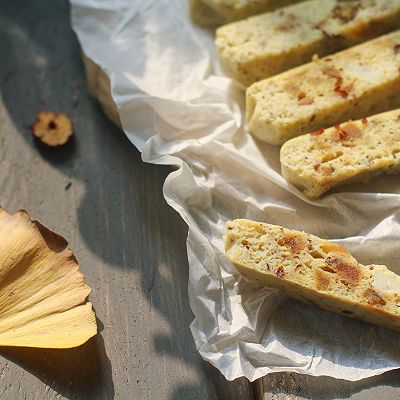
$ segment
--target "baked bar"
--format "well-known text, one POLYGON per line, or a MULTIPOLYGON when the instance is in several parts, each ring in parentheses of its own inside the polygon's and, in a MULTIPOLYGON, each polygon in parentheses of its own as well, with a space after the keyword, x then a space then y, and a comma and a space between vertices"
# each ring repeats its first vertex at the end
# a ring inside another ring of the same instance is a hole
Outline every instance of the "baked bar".
POLYGON ((378 0, 368 1, 350 0, 346 1, 338 0, 311 0, 280 9, 276 11, 259 15, 223 26, 218 29, 216 35, 216 45, 220 55, 221 65, 227 74, 246 86, 258 81, 272 76, 292 68, 309 62, 314 54, 322 56, 336 52, 381 35, 400 28, 400 0, 378 0))
POLYGON ((312 62, 267 79, 258 82, 248 87, 246 95, 246 114, 248 131, 260 139, 272 144, 281 144, 292 138, 320 128, 326 128, 351 119, 358 119, 381 112, 400 107, 400 31, 396 31, 343 51, 321 59, 316 59, 312 62))
POLYGON ((287 295, 302 301, 315 304, 325 309, 395 330, 400 331, 400 277, 382 265, 361 265, 345 248, 307 233, 286 229, 282 227, 242 219, 228 222, 225 240, 225 248, 227 256, 244 278, 255 283, 284 291, 287 295))
POLYGON ((330 189, 342 184, 360 181, 365 182, 383 173, 390 174, 400 173, 400 110, 397 109, 357 121, 350 121, 325 130, 323 129, 290 140, 282 146, 280 156, 282 175, 290 182, 304 192, 305 195, 311 198, 317 198, 330 189))

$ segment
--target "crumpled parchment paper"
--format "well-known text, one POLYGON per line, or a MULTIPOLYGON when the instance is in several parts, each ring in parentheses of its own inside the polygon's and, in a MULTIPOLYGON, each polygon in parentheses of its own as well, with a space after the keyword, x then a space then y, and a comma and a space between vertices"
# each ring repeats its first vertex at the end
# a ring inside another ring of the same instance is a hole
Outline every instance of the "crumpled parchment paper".
POLYGON ((400 180, 399 176, 383 177, 368 184, 359 184, 341 188, 318 201, 310 201, 280 176, 279 148, 258 142, 244 130, 244 91, 220 72, 213 43, 213 33, 195 27, 189 19, 186 0, 72 0, 72 22, 85 54, 103 69, 110 78, 113 97, 117 105, 124 130, 146 162, 175 165, 179 168, 167 177, 163 191, 167 202, 178 211, 189 226, 187 245, 190 270, 189 291, 191 306, 195 316, 191 328, 197 348, 203 358, 213 364, 230 380, 243 376, 253 380, 271 372, 290 371, 318 376, 323 375, 349 380, 357 380, 382 373, 400 366, 400 350, 398 334, 288 299, 276 291, 257 287, 242 280, 223 254, 223 238, 226 220, 237 218, 248 218, 302 230, 336 241, 346 246, 361 262, 386 264, 396 272, 400 272, 399 240, 400 236, 400 180))

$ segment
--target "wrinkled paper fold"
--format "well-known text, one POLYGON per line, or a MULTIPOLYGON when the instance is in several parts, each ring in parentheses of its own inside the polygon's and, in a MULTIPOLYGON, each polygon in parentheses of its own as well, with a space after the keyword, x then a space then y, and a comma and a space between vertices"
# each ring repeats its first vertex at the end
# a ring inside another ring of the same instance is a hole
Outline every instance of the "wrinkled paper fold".
POLYGON ((142 153, 143 160, 150 163, 175 165, 179 168, 167 177, 164 188, 164 195, 168 203, 179 212, 189 227, 187 246, 190 271, 189 278, 190 303, 195 316, 191 328, 197 348, 203 358, 213 364, 230 380, 243 376, 253 380, 271 372, 290 371, 318 376, 324 375, 353 381, 379 374, 398 367, 400 362, 399 334, 356 321, 289 299, 275 291, 257 287, 242 280, 224 255, 222 239, 227 219, 247 218, 307 231, 345 245, 361 262, 385 264, 400 274, 399 240, 400 236, 400 178, 395 176, 384 177, 370 183, 343 187, 317 201, 310 201, 280 176, 279 148, 255 141, 244 129, 244 91, 220 73, 213 43, 213 34, 196 27, 190 22, 186 0, 72 0, 72 23, 84 51, 110 78, 113 98, 117 105, 124 130, 131 141, 142 153))

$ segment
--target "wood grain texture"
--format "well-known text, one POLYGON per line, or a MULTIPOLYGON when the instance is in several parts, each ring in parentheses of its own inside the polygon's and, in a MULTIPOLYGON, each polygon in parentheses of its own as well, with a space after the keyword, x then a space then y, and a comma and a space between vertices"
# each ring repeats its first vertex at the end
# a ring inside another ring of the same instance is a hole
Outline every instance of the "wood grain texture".
POLYGON ((400 398, 400 371, 396 370, 381 375, 356 382, 351 382, 325 377, 314 377, 292 373, 284 373, 272 374, 263 378, 262 383, 262 388, 259 399, 266 400, 319 400, 342 399, 365 400, 392 400, 400 398))
POLYGON ((90 296, 97 313, 101 334, 80 348, 68 350, 0 348, 0 399, 10 400, 85 399, 250 399, 249 384, 243 379, 228 383, 213 367, 200 360, 188 326, 193 318, 189 305, 187 292, 188 270, 185 242, 187 230, 180 218, 165 202, 162 195, 162 185, 170 169, 143 163, 139 154, 120 131, 105 116, 95 100, 89 96, 79 46, 70 28, 68 3, 60 0, 3 0, 0 4, 0 44, 1 54, 0 77, 0 205, 11 211, 23 208, 68 239, 80 263, 80 267, 93 291, 90 296), (28 129, 41 109, 67 112, 75 123, 76 139, 64 149, 53 151, 36 146, 28 129))

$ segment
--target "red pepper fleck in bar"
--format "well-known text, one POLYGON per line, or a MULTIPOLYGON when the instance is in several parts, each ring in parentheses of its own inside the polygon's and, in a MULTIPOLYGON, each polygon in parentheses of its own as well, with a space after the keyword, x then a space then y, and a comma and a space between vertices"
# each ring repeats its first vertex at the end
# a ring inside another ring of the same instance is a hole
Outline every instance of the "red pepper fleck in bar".
POLYGON ((324 128, 319 128, 319 129, 310 133, 310 135, 315 137, 320 135, 324 132, 324 128))
POLYGON ((335 128, 339 134, 339 140, 341 141, 346 140, 348 136, 347 132, 344 131, 340 125, 336 125, 335 128))
POLYGON ((346 131, 342 130, 341 130, 339 134, 339 137, 341 141, 347 140, 348 136, 348 133, 346 131))
POLYGON ((336 80, 336 86, 339 87, 343 81, 343 79, 341 75, 341 72, 336 68, 332 66, 325 66, 322 68, 322 72, 326 75, 336 80))
POLYGON ((334 90, 335 90, 335 92, 339 93, 343 98, 347 98, 349 94, 346 90, 339 86, 336 86, 334 90))

